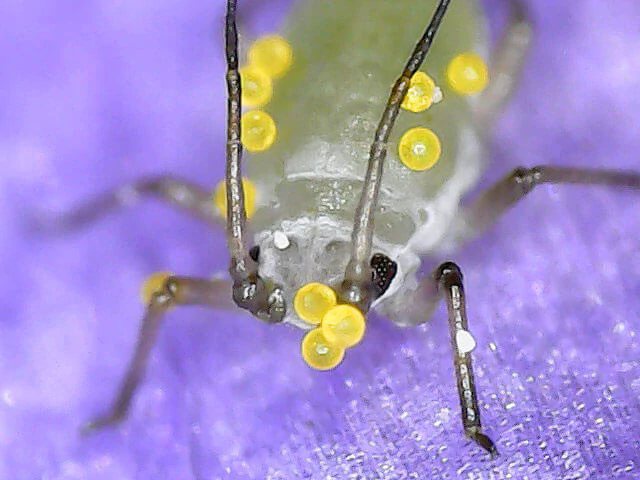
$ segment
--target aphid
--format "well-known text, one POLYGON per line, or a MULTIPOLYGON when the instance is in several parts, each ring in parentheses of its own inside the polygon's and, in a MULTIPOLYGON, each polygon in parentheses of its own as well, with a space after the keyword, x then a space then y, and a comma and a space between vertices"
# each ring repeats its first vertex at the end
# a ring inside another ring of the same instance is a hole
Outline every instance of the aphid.
MULTIPOLYGON (((111 412, 89 424, 94 428, 119 421, 125 417, 165 311, 176 304, 198 304, 227 309, 231 295, 236 304, 266 322, 291 324, 307 331, 302 341, 302 356, 312 367, 322 370, 336 367, 365 334, 366 315, 375 308, 399 325, 413 326, 427 321, 440 299, 446 301, 465 434, 493 455, 498 452, 481 425, 471 361, 475 341, 469 330, 461 270, 452 262, 443 263, 426 279, 415 278, 421 256, 462 241, 490 226, 508 208, 541 183, 579 183, 640 188, 640 173, 580 168, 539 167, 516 169, 469 206, 461 206, 461 198, 476 181, 481 169, 482 142, 491 122, 509 95, 529 41, 530 30, 522 10, 517 7, 501 47, 489 57, 490 70, 486 67, 483 35, 470 1, 424 2, 436 7, 430 23, 408 8, 413 2, 368 0, 368 8, 404 27, 386 35, 352 19, 344 26, 325 2, 311 2, 299 15, 297 26, 286 36, 293 55, 277 38, 264 42, 265 51, 255 50, 248 67, 261 71, 245 81, 252 89, 253 104, 265 109, 243 112, 235 20, 236 1, 229 0, 226 20, 229 102, 227 169, 225 183, 217 189, 214 203, 211 191, 168 178, 128 186, 128 191, 156 195, 216 223, 226 216, 231 281, 200 279, 163 274, 149 279, 143 297, 148 305, 136 352, 111 412), (351 43, 344 45, 325 32, 319 32, 312 47, 330 51, 343 74, 339 76, 322 64, 314 65, 309 44, 295 41, 313 31, 312 24, 352 29, 351 43), (240 177, 241 142, 256 155, 246 161, 246 179, 240 177), (260 53, 272 59, 267 65, 283 65, 270 71, 260 70, 260 53), (403 70, 410 45, 422 34, 421 39, 403 70), (273 79, 274 94, 259 89, 273 79), (251 241, 246 230, 248 217, 255 235, 251 241), (329 90, 333 102, 324 101, 329 90)), ((63 220, 69 225, 87 221, 123 199, 114 194, 82 208, 63 220)))

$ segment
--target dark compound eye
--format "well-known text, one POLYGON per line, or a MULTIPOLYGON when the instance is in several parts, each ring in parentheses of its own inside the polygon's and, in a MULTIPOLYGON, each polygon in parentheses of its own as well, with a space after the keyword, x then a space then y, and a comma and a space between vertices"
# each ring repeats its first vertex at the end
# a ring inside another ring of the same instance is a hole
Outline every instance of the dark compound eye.
POLYGON ((397 272, 397 264, 388 257, 379 253, 372 256, 370 264, 372 271, 372 280, 374 287, 374 289, 378 297, 384 294, 392 282, 397 272))
POLYGON ((256 245, 249 250, 249 256, 256 262, 258 262, 260 251, 260 247, 256 245))

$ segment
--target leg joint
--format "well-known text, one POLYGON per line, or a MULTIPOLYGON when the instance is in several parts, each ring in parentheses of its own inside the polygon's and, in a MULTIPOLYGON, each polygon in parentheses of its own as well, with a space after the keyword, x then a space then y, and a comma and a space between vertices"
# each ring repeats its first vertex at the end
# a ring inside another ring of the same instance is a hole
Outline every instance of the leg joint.
POLYGON ((179 288, 180 288, 178 278, 169 276, 171 277, 166 278, 162 285, 158 290, 154 292, 151 298, 150 305, 151 306, 162 308, 166 308, 175 303, 179 288))
POLYGON ((513 170, 510 176, 515 186, 519 187, 523 194, 529 193, 535 186, 543 182, 543 167, 537 166, 532 168, 518 167, 513 170))
POLYGON ((459 275, 462 280, 462 272, 459 266, 453 262, 449 261, 443 263, 437 268, 436 273, 437 278, 440 279, 445 276, 452 273, 459 275))

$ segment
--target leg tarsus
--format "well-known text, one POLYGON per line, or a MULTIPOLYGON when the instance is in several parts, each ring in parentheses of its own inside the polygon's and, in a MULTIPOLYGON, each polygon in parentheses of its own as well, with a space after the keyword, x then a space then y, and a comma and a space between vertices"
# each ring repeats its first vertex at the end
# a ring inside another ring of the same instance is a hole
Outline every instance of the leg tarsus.
POLYGON ((81 430, 84 435, 106 427, 115 425, 126 418, 135 393, 143 377, 165 313, 172 307, 178 305, 199 305, 214 308, 235 308, 230 299, 232 284, 225 280, 210 280, 187 277, 180 277, 172 276, 167 278, 160 289, 154 293, 148 305, 141 325, 135 350, 115 400, 108 414, 100 416, 84 425, 81 430))
POLYGON ((470 337, 463 284, 463 275, 458 265, 452 262, 445 262, 438 266, 431 275, 424 279, 418 290, 425 297, 421 304, 433 306, 441 299, 445 299, 447 305, 449 329, 456 379, 456 383, 464 432, 466 437, 472 440, 489 453, 493 459, 498 455, 497 449, 490 437, 483 433, 482 428, 471 355, 475 343, 472 339, 472 344, 461 342, 460 337, 470 337))
POLYGON ((472 440, 490 454, 492 459, 493 459, 500 455, 493 441, 490 437, 483 433, 479 431, 473 431, 471 432, 465 432, 468 438, 472 440))
POLYGON ((126 415, 119 416, 111 414, 97 417, 87 422, 82 426, 80 430, 80 434, 84 436, 89 435, 105 428, 113 427, 121 423, 126 417, 126 415))

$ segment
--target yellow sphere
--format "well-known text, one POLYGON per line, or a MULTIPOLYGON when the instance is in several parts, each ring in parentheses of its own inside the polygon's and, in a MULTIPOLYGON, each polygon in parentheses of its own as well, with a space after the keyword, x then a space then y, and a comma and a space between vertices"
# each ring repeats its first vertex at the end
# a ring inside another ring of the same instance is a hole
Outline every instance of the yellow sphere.
POLYGON ((357 308, 351 305, 343 304, 331 308, 324 316, 321 324, 321 328, 325 338, 329 341, 344 348, 348 348, 354 346, 362 340, 366 328, 364 314, 357 308))
POLYGON ((251 46, 248 53, 248 60, 250 64, 260 68, 268 75, 273 78, 279 78, 285 74, 291 66, 293 59, 292 49, 290 44, 282 37, 273 35, 263 37, 255 41, 251 46))
POLYGON ((297 315, 306 322, 317 325, 319 324, 327 311, 337 304, 337 297, 335 291, 326 285, 319 283, 308 283, 298 290, 294 298, 294 309, 297 315))
POLYGON ((252 107, 260 107, 267 104, 270 100, 272 96, 273 90, 271 78, 260 68, 253 66, 248 66, 240 69, 242 93, 242 102, 243 106, 252 107))
POLYGON ((328 341, 319 327, 306 334, 302 341, 301 348, 302 357, 310 367, 319 370, 329 370, 334 368, 341 363, 344 357, 345 349, 340 346, 328 341))
POLYGON ((423 171, 432 168, 437 162, 441 155, 441 146, 440 141, 436 134, 431 130, 426 128, 417 127, 407 130, 401 138, 398 145, 398 154, 403 164, 412 170, 419 171, 423 171))
POLYGON ((275 123, 271 116, 265 112, 260 110, 255 110, 244 113, 241 118, 241 140, 244 147, 251 152, 259 152, 264 151, 272 146, 276 138, 277 131, 275 123))
POLYGON ((485 89, 489 80, 489 74, 487 65, 481 57, 474 53, 470 52, 466 52, 458 55, 451 60, 447 68, 446 73, 447 82, 451 89, 460 94, 467 95, 478 93, 485 89))
MULTIPOLYGON (((243 177, 242 182, 244 191, 245 207, 247 218, 251 218, 256 210, 256 200, 257 192, 254 183, 243 177)), ((213 200, 216 207, 222 217, 226 218, 227 211, 226 188, 225 182, 223 179, 216 187, 213 200)))
POLYGON ((425 72, 417 71, 410 80, 410 85, 406 95, 401 105, 405 109, 416 113, 424 111, 428 109, 432 105, 436 87, 434 81, 425 72))
POLYGON ((146 278, 141 287, 140 293, 140 297, 143 304, 146 305, 150 304, 151 301, 154 294, 162 290, 165 282, 167 278, 173 275, 173 273, 168 271, 163 271, 152 274, 146 278))

